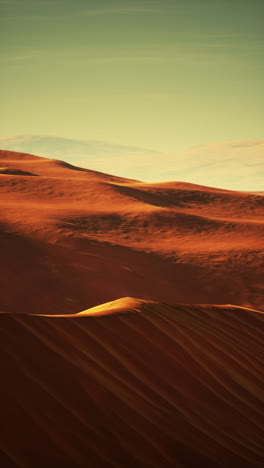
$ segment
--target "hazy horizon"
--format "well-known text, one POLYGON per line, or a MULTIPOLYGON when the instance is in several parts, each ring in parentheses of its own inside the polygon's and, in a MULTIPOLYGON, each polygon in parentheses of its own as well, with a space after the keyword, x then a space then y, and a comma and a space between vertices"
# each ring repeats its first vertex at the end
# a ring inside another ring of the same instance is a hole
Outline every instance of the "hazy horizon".
POLYGON ((42 135, 28 136, 24 135, 11 138, 0 137, 0 149, 32 154, 52 159, 65 161, 73 165, 122 177, 149 182, 162 182, 175 180, 231 190, 248 191, 263 191, 264 169, 264 140, 217 142, 194 146, 181 151, 168 153, 160 153, 138 147, 134 147, 93 140, 78 140, 42 135))
POLYGON ((146 148, 164 152, 180 150, 217 141, 254 140, 263 138, 263 84, 264 72, 263 49, 264 37, 262 21, 264 6, 260 0, 234 2, 205 0, 171 1, 112 1, 78 0, 74 2, 57 0, 0 0, 1 17, 0 21, 2 50, 0 56, 2 72, 0 98, 3 113, 1 135, 55 135, 75 139, 90 139, 146 148))

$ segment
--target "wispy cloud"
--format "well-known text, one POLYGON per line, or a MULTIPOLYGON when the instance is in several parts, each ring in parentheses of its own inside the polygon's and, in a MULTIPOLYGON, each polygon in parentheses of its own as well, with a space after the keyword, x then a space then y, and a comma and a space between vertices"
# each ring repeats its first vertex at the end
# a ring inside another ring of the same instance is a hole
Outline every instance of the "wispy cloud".
POLYGON ((56 0, 0 0, 0 6, 3 5, 7 5, 8 7, 13 6, 17 7, 18 6, 24 7, 27 6, 34 6, 34 7, 50 5, 54 5, 55 2, 56 4, 56 0))
POLYGON ((1 22, 41 21, 60 21, 72 19, 74 18, 97 17, 121 15, 144 14, 159 13, 160 10, 155 8, 141 7, 122 7, 118 8, 92 9, 87 10, 77 11, 73 13, 71 12, 65 12, 59 15, 51 14, 53 15, 39 14, 26 14, 2 15, 0 18, 1 22))
POLYGON ((163 62, 168 61, 168 58, 160 56, 106 56, 108 57, 83 58, 78 61, 78 58, 77 60, 79 64, 109 64, 113 63, 132 62, 163 62))
POLYGON ((31 15, 14 15, 4 16, 0 17, 1 22, 8 23, 6 22, 11 22, 32 21, 57 21, 67 17, 43 15, 33 15, 29 14, 31 15))
POLYGON ((140 13, 158 13, 159 9, 151 7, 132 7, 127 6, 127 7, 108 8, 96 9, 90 9, 84 10, 78 13, 78 15, 87 16, 94 16, 115 15, 124 15, 140 13))
POLYGON ((45 50, 33 50, 28 52, 16 50, 8 54, 4 53, 0 54, 0 63, 8 65, 15 64, 21 64, 33 60, 43 62, 43 59, 48 59, 51 61, 55 61, 57 64, 68 65, 70 59, 70 63, 76 65, 84 66, 95 65, 104 65, 140 62, 141 63, 164 63, 172 60, 172 57, 167 57, 161 54, 157 55, 152 54, 138 55, 115 55, 92 56, 88 53, 76 54, 74 50, 48 52, 45 50))
POLYGON ((11 55, 1 54, 0 57, 0 63, 5 64, 19 63, 39 57, 37 53, 31 53, 29 54, 23 54, 11 55))

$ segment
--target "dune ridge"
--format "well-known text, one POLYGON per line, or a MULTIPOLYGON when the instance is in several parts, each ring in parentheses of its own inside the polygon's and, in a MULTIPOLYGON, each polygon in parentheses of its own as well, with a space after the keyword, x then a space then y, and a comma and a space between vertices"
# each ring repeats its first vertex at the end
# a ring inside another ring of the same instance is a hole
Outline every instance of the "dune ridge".
MULTIPOLYGON (((30 315, 42 317, 52 317, 71 318, 88 317, 103 316, 110 315, 118 313, 137 312, 141 312, 147 308, 153 308, 157 307, 160 303, 153 301, 148 301, 140 299, 129 297, 124 297, 116 300, 101 304, 83 311, 73 314, 45 315, 47 314, 30 314, 30 315)), ((200 304, 193 306, 204 310, 213 308, 216 310, 234 309, 252 312, 255 313, 264 314, 264 312, 258 311, 254 309, 246 308, 229 304, 219 306, 215 305, 200 304)), ((176 304, 178 308, 192 307, 188 304, 176 304)), ((169 305, 164 304, 165 308, 169 305)))
POLYGON ((129 311, 140 312, 145 305, 155 304, 155 301, 147 301, 129 297, 125 297, 103 304, 99 305, 78 313, 74 314, 46 315, 38 314, 34 314, 34 315, 50 317, 72 318, 85 317, 89 317, 110 315, 118 313, 123 313, 129 311))
POLYGON ((0 315, 1 375, 5 376, 1 388, 1 449, 0 458, 6 467, 22 466, 26 468, 54 466, 73 467, 147 466, 152 467, 262 467, 264 458, 263 407, 263 347, 264 313, 233 306, 173 305, 156 303, 130 298, 123 298, 110 304, 104 304, 92 315, 87 311, 72 317, 48 317, 6 313, 0 315), (97 311, 104 312, 105 316, 98 316, 97 311))

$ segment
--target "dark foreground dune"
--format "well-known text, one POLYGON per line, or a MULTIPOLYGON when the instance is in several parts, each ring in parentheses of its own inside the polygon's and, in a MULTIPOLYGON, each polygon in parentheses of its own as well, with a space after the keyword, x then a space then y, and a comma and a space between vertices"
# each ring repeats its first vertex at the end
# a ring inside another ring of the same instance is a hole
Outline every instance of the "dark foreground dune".
POLYGON ((5 313, 0 315, 1 396, 0 463, 2 467, 87 467, 92 468, 109 467, 262 467, 264 462, 263 403, 263 333, 264 313, 232 306, 172 306, 130 299, 123 300, 85 312, 74 317, 47 317, 5 313))

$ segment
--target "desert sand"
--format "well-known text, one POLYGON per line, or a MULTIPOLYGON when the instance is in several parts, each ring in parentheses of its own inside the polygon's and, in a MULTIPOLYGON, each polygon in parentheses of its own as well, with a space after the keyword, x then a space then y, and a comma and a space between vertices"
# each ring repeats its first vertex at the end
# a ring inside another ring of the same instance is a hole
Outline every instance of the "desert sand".
POLYGON ((262 467, 264 459, 263 402, 264 315, 263 282, 263 230, 264 196, 260 193, 237 192, 180 182, 150 184, 80 168, 63 162, 10 151, 0 151, 1 240, 0 245, 0 354, 1 390, 0 466, 6 468, 60 467, 65 468, 117 468, 262 467))
POLYGON ((1 238, 1 253, 0 276, 2 287, 0 293, 0 310, 6 312, 52 314, 73 314, 85 309, 126 296, 139 297, 145 300, 162 301, 172 304, 179 302, 186 303, 230 304, 264 310, 263 277, 264 199, 263 194, 229 191, 181 182, 147 183, 118 177, 76 167, 60 161, 2 150, 0 154, 1 238))
POLYGON ((75 316, 45 317, 20 314, 0 314, 1 381, 1 442, 0 463, 5 467, 149 467, 262 467, 264 454, 263 409, 263 334, 264 316, 262 312, 231 306, 211 306, 169 305, 128 298, 118 300, 84 312, 75 316))

